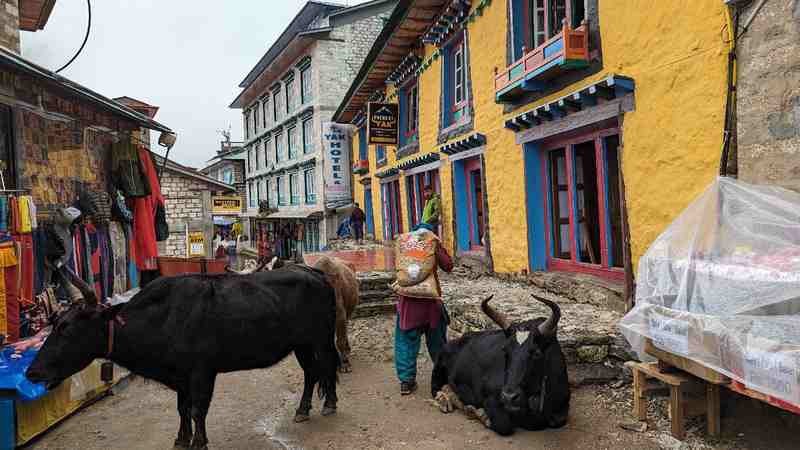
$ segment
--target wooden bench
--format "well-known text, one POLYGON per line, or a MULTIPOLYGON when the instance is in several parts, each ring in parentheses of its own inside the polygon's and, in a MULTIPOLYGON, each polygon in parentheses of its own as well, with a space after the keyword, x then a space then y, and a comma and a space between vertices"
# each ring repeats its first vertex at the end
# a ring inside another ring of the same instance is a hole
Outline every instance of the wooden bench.
POLYGON ((663 363, 647 363, 629 362, 625 365, 632 370, 634 381, 634 415, 641 421, 647 420, 647 395, 655 391, 664 390, 663 386, 652 380, 657 380, 665 384, 669 391, 669 412, 671 424, 671 434, 676 438, 681 440, 685 439, 685 418, 690 417, 705 415, 707 420, 707 430, 709 435, 717 437, 720 433, 720 385, 702 380, 681 370, 663 363), (687 394, 699 391, 704 391, 704 398, 692 398, 687 394))

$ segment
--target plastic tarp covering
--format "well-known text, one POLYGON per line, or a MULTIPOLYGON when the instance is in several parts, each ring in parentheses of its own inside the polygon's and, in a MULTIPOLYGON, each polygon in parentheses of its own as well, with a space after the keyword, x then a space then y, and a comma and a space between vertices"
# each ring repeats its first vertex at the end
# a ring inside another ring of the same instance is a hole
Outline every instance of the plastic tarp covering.
POLYGON ((780 188, 752 185, 726 178, 719 178, 658 237, 639 262, 635 307, 620 322, 622 332, 643 360, 653 360, 644 351, 646 338, 660 349, 686 357, 727 376, 751 389, 792 405, 800 405, 800 274, 800 194, 780 188))

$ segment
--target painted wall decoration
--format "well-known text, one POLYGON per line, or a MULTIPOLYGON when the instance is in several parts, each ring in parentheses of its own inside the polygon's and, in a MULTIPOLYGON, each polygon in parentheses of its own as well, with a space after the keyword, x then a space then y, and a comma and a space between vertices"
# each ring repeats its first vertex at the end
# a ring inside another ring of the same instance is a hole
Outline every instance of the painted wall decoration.
POLYGON ((351 202, 352 196, 349 170, 350 166, 350 136, 353 130, 353 126, 331 122, 322 122, 322 137, 324 177, 324 195, 326 208, 332 209, 344 206, 351 202))

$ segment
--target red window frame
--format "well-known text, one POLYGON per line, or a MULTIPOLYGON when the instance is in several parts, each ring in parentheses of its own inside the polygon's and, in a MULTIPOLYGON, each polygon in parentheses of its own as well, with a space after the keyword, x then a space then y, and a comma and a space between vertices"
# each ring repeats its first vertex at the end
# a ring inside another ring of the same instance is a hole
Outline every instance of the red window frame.
POLYGON ((547 270, 585 273, 609 279, 620 280, 624 279, 624 269, 609 266, 610 244, 607 240, 608 213, 606 209, 606 169, 604 149, 602 143, 604 138, 620 134, 617 122, 600 124, 588 130, 557 137, 543 142, 541 156, 542 160, 541 171, 543 193, 548 193, 544 196, 545 226, 545 241, 547 252, 547 270), (593 264, 580 261, 580 257, 577 246, 575 207, 576 203, 576 191, 574 161, 574 146, 589 141, 594 143, 597 183, 598 209, 600 232, 600 250, 601 260, 600 264, 593 264), (569 217, 569 259, 554 256, 554 245, 552 183, 551 152, 565 148, 568 193, 569 217))

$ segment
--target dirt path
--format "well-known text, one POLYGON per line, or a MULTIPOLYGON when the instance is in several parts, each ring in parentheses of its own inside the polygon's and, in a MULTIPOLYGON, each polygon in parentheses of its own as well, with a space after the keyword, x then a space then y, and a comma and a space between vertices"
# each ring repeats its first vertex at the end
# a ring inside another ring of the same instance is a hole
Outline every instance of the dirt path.
MULTIPOLYGON (((293 357, 270 369, 221 375, 217 380, 216 391, 208 419, 208 430, 211 449, 574 449, 578 450, 625 449, 712 449, 716 450, 797 448, 794 422, 784 422, 772 412, 750 415, 759 405, 747 403, 733 415, 737 420, 723 419, 724 441, 709 442, 704 439, 701 421, 690 425, 690 441, 682 443, 669 437, 664 403, 652 403, 651 426, 646 432, 633 432, 620 429, 620 422, 631 422, 630 386, 594 386, 574 390, 569 423, 564 429, 538 432, 520 432, 509 438, 502 438, 458 414, 443 415, 430 404, 429 381, 431 365, 424 350, 420 357, 418 378, 420 385, 416 395, 401 398, 392 363, 394 317, 358 319, 351 324, 351 339, 354 349, 354 373, 342 375, 339 387, 340 407, 337 416, 324 418, 319 415, 320 401, 316 398, 311 422, 295 425, 292 420, 302 387, 302 372, 293 357)), ((178 425, 175 394, 155 383, 135 378, 126 388, 73 416, 35 442, 30 448, 40 450, 171 449, 178 425)))

